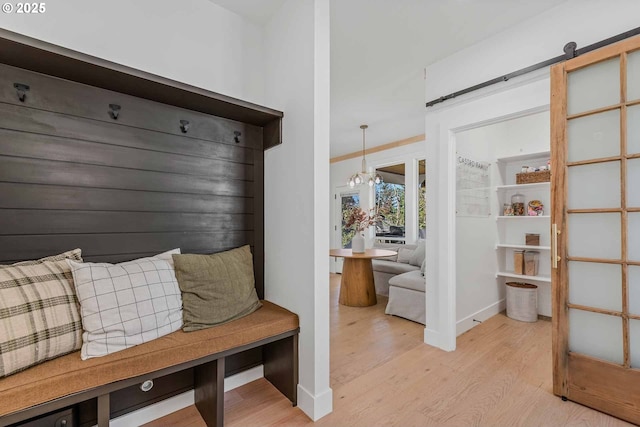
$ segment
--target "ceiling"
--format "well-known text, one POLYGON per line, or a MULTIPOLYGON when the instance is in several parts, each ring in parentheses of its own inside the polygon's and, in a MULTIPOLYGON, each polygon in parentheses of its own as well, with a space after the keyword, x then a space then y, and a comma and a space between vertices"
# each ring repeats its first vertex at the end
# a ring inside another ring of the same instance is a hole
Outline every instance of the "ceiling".
POLYGON ((269 21, 273 15, 282 5, 287 0, 210 0, 213 2, 257 24, 262 25, 269 21))
MULTIPOLYGON (((331 158, 359 150, 361 141, 360 124, 368 124, 367 148, 395 141, 424 133, 425 94, 424 85, 424 67, 558 5, 567 0, 331 0, 331 158)), ((211 0, 216 3, 255 22, 265 24, 285 0, 211 0)))

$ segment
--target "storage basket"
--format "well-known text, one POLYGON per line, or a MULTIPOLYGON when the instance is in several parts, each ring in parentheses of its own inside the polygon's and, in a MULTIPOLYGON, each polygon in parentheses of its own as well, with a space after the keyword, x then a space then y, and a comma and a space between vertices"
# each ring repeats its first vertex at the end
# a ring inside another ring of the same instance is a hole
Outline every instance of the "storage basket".
POLYGON ((509 282, 506 285, 506 294, 507 316, 512 319, 527 322, 536 322, 538 318, 537 299, 537 286, 532 284, 509 282))
POLYGON ((542 182, 550 182, 551 174, 551 170, 545 170, 541 171, 522 173, 516 173, 516 184, 526 184, 542 182))

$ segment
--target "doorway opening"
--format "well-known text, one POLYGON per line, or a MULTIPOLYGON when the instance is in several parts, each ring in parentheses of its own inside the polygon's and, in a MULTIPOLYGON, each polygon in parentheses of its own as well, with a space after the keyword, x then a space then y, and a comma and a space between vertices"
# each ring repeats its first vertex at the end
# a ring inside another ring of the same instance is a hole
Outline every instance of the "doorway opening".
POLYGON ((548 110, 455 133, 456 163, 456 210, 455 214, 456 256, 456 335, 460 335, 487 319, 505 310, 507 301, 507 284, 517 283, 535 286, 535 296, 530 299, 527 316, 537 319, 538 315, 551 318, 551 280, 549 222, 551 204, 549 174, 533 172, 547 169, 550 156, 550 123, 548 110))

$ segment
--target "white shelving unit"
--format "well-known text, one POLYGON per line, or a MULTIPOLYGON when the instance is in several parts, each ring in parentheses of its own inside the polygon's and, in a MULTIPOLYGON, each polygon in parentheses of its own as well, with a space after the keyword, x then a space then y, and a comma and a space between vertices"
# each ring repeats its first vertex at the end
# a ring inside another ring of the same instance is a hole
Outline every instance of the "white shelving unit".
POLYGON ((516 279, 532 281, 540 282, 544 282, 551 283, 551 276, 543 276, 539 275, 535 276, 522 275, 516 274, 512 272, 503 272, 501 271, 496 274, 499 277, 516 278, 516 279))
POLYGON ((539 216, 496 216, 497 220, 531 220, 544 219, 548 219, 551 217, 548 215, 543 215, 539 216))
POLYGON ((527 184, 515 184, 516 174, 521 171, 522 166, 538 167, 546 164, 551 155, 549 151, 529 153, 496 159, 497 163, 499 176, 496 188, 498 205, 498 212, 502 214, 503 204, 511 202, 511 196, 517 193, 525 195, 525 209, 530 200, 540 200, 544 207, 544 216, 508 216, 496 215, 496 221, 498 232, 498 241, 496 245, 496 252, 498 260, 498 270, 495 276, 504 278, 504 282, 513 281, 525 282, 538 285, 538 306, 539 314, 551 316, 551 293, 550 284, 551 280, 550 245, 550 182, 527 184), (515 274, 513 262, 514 250, 539 251, 539 275, 533 276, 515 274), (525 245, 525 236, 528 233, 540 234, 540 246, 525 245))
POLYGON ((500 243, 496 245, 496 248, 507 248, 514 249, 533 250, 546 251, 550 251, 551 247, 549 246, 534 246, 530 245, 510 244, 500 244, 500 243))
POLYGON ((541 182, 543 183, 520 184, 503 185, 495 187, 497 191, 512 190, 518 190, 541 189, 550 189, 550 182, 541 182))

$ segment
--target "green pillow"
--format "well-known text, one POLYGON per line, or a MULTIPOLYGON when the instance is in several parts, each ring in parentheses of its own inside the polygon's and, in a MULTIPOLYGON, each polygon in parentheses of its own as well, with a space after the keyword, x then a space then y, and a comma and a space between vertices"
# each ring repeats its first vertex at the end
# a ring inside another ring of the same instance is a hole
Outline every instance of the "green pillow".
POLYGON ((243 247, 210 255, 201 255, 191 254, 173 255, 176 277, 182 294, 183 306, 183 330, 187 332, 203 329, 231 321, 249 314, 262 306, 256 295, 252 256, 249 245, 243 247))

